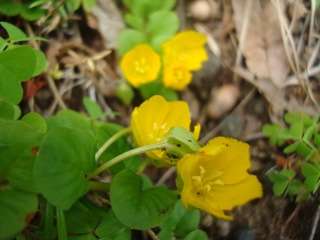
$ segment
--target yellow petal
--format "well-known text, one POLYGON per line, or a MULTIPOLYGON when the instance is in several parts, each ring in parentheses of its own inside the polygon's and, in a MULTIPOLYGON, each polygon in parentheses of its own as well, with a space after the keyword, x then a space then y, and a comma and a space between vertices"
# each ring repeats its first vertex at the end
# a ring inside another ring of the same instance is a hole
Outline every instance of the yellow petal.
POLYGON ((189 71, 186 66, 178 63, 174 64, 171 64, 164 69, 163 74, 163 82, 166 87, 171 88, 177 90, 182 90, 190 83, 192 78, 192 74, 189 71))
POLYGON ((222 172, 221 180, 226 184, 233 184, 238 182, 244 179, 248 176, 247 170, 251 167, 249 149, 249 145, 243 142, 239 141, 235 139, 222 137, 218 137, 213 139, 204 147, 200 151, 205 153, 208 157, 203 159, 201 164, 206 168, 208 172, 213 171, 211 172, 217 171, 222 172))
POLYGON ((164 65, 167 66, 174 62, 179 61, 183 64, 190 70, 197 70, 201 68, 201 64, 208 59, 206 51, 204 45, 206 42, 206 38, 205 36, 194 31, 186 31, 178 34, 173 38, 167 41, 163 45, 163 56, 164 65))
MULTIPOLYGON (((189 130, 190 123, 191 121, 190 116, 190 112, 187 104, 182 101, 178 101, 168 102, 161 96, 155 95, 141 104, 140 106, 135 108, 132 114, 131 119, 131 124, 133 135, 136 141, 139 146, 143 146, 153 144, 162 141, 165 134, 167 134, 172 127, 179 126, 189 130)), ((154 159, 158 159, 162 158, 163 151, 159 150, 155 150, 147 153, 150 157, 154 159)))
POLYGON ((161 66, 160 56, 148 45, 142 44, 137 46, 125 54, 120 63, 120 66, 125 77, 134 87, 138 87, 143 84, 156 80, 161 66))
POLYGON ((262 185, 258 180, 256 176, 250 175, 249 174, 248 178, 237 184, 231 185, 227 185, 221 186, 214 191, 210 196, 207 196, 208 202, 211 208, 226 210, 230 210, 237 206, 243 205, 252 200, 258 198, 262 198, 262 185))

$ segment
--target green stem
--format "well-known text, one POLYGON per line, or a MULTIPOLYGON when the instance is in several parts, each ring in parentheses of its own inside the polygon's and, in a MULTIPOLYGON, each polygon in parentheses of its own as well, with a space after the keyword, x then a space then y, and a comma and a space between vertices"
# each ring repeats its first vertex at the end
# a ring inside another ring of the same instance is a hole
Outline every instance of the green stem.
POLYGON ((43 239, 46 240, 50 240, 54 238, 54 206, 48 202, 46 202, 46 205, 44 219, 44 234, 43 239))
POLYGON ((108 147, 113 143, 119 138, 127 134, 131 131, 131 128, 125 128, 118 132, 105 142, 101 148, 100 146, 100 148, 95 155, 95 160, 98 161, 98 160, 108 147))
POLYGON ((67 234, 66 223, 65 219, 64 212, 62 209, 58 208, 56 208, 57 224, 57 226, 58 240, 67 240, 68 238, 67 234))
POLYGON ((144 146, 130 150, 126 152, 115 157, 109 161, 105 163, 98 168, 94 171, 93 172, 88 174, 87 179, 91 179, 96 176, 100 174, 102 172, 106 170, 110 167, 132 156, 144 153, 151 150, 166 148, 167 146, 167 142, 165 139, 164 141, 150 145, 144 146))
POLYGON ((105 192, 110 190, 110 183, 101 182, 89 181, 89 185, 91 190, 101 191, 105 192))

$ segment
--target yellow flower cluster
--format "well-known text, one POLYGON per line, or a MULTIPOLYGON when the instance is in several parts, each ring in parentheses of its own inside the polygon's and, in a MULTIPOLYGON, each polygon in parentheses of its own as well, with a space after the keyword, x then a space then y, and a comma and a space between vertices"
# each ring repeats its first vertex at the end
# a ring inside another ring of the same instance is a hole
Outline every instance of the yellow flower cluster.
MULTIPOLYGON (((248 170, 251 166, 250 162, 249 145, 234 139, 222 137, 217 137, 208 142, 207 145, 198 148, 199 150, 185 154, 177 163, 178 181, 182 181, 181 196, 181 200, 186 208, 192 206, 207 212, 217 217, 224 219, 231 220, 232 216, 226 215, 225 211, 230 211, 236 206, 244 204, 251 200, 262 196, 262 187, 256 176, 249 174, 248 170)), ((190 113, 187 104, 181 101, 167 102, 162 96, 154 96, 133 110, 131 122, 133 135, 138 145, 143 146, 157 143, 164 140, 170 130, 175 127, 181 127, 189 131, 190 121, 190 113)), ((148 156, 157 160, 163 160, 166 156, 166 149, 158 149, 147 152, 148 156)), ((193 135, 196 140, 199 136, 200 126, 197 126, 193 135)), ((178 147, 182 147, 178 143, 178 147)))
MULTIPOLYGON (((191 72, 200 69, 203 62, 207 60, 207 54, 204 46, 206 42, 206 38, 205 36, 194 31, 186 31, 178 34, 171 39, 165 42, 162 46, 162 81, 165 86, 177 90, 182 90, 191 82, 192 76, 191 72)), ((134 87, 138 87, 143 84, 157 80, 161 66, 160 57, 148 44, 142 44, 137 46, 125 54, 121 61, 120 66, 125 77, 134 87)))

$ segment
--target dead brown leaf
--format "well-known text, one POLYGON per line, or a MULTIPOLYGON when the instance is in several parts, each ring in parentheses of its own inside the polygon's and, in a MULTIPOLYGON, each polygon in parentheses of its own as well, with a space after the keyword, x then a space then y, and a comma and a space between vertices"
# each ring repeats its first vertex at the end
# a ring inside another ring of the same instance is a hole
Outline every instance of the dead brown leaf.
POLYGON ((121 13, 115 4, 113 0, 98 0, 96 5, 92 8, 92 13, 96 18, 98 23, 93 23, 93 21, 91 18, 91 26, 94 27, 94 25, 103 37, 105 48, 109 49, 113 49, 117 48, 117 39, 120 32, 125 28, 125 24, 121 13))
MULTIPOLYGON (((283 87, 289 71, 289 65, 282 40, 280 25, 276 8, 273 4, 271 0, 232 0, 233 10, 233 16, 238 38, 240 42, 241 51, 245 58, 247 66, 251 72, 255 74, 259 78, 271 79, 274 84, 279 88, 283 87)), ((281 14, 284 14, 284 3, 281 1, 281 14)))

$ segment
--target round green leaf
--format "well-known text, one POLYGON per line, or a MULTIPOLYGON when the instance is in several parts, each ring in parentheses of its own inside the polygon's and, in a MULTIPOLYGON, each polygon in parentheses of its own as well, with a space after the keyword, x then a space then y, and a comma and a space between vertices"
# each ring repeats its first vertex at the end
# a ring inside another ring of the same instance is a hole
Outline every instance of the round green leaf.
POLYGON ((139 44, 144 44, 148 43, 148 41, 146 35, 136 30, 131 29, 127 29, 123 31, 122 31, 119 36, 118 39, 118 48, 119 54, 120 56, 124 56, 124 54, 139 44))
POLYGON ((199 239, 203 240, 207 240, 208 238, 207 234, 203 231, 198 229, 193 231, 185 237, 184 240, 199 240, 199 239))
POLYGON ((31 126, 35 129, 42 133, 46 133, 47 129, 47 125, 45 120, 44 119, 40 114, 33 112, 29 112, 29 113, 22 117, 21 121, 25 122, 31 126))
POLYGON ((0 119, 13 120, 15 115, 15 112, 14 105, 5 101, 0 101, 0 119))
POLYGON ((34 194, 13 190, 8 190, 0 192, 0 239, 7 239, 12 237, 24 228, 28 224, 27 220, 27 216, 37 211, 38 202, 37 200, 37 196, 34 194))
POLYGON ((170 11, 157 11, 150 15, 147 27, 147 31, 151 33, 152 38, 154 38, 157 36, 163 35, 172 36, 176 33, 179 28, 179 20, 176 14, 170 11))
POLYGON ((158 225, 169 217, 174 207, 176 200, 176 195, 174 191, 168 189, 164 186, 155 187, 143 189, 143 182, 140 176, 130 170, 126 169, 115 176, 111 184, 110 193, 111 205, 116 216, 122 224, 130 228, 135 229, 143 230, 152 228, 158 225))
POLYGON ((32 77, 35 70, 36 64, 36 56, 33 48, 29 46, 18 46, 6 51, 0 53, 0 74, 1 78, 0 81, 27 81, 31 77, 32 77))
POLYGON ((63 128, 55 128, 48 131, 41 145, 35 162, 34 171, 35 180, 39 190, 50 203, 64 210, 68 209, 82 196, 89 190, 89 185, 85 175, 94 169, 95 165, 94 155, 96 148, 96 144, 91 134, 86 131, 63 128))

